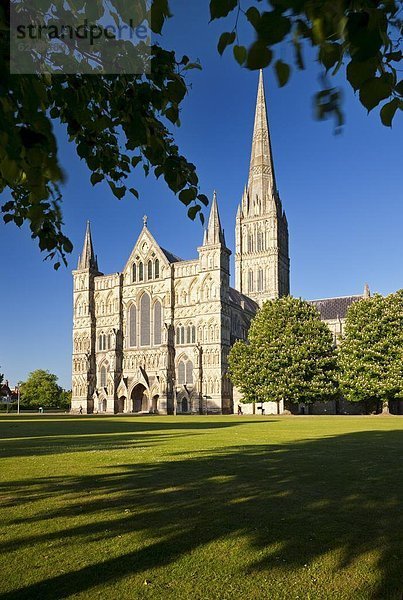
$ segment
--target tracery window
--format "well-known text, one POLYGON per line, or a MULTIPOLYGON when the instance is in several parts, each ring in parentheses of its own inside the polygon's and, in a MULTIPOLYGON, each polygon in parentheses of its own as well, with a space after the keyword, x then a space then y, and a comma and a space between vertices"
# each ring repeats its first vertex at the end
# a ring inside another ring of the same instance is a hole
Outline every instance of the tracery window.
POLYGON ((184 383, 191 384, 193 383, 193 365, 192 361, 189 360, 186 364, 186 382, 184 383))
POLYGON ((138 279, 139 281, 143 281, 144 279, 144 266, 142 262, 140 262, 138 266, 138 279))
POLYGON ((263 292, 263 271, 260 267, 258 270, 257 285, 257 291, 261 292, 262 290, 263 292))
POLYGON ((184 358, 179 361, 178 366, 178 384, 181 385, 189 384, 193 384, 193 361, 186 359, 188 358, 184 358))
POLYGON ((106 387, 107 381, 107 371, 105 366, 102 366, 100 370, 100 387, 106 387))
POLYGON ((132 268, 132 282, 136 282, 137 280, 137 267, 136 263, 133 263, 132 268))
POLYGON ((162 309, 161 304, 158 300, 154 305, 154 345, 160 345, 161 343, 161 339, 162 317, 162 309))
POLYGON ((141 346, 149 346, 151 342, 150 337, 150 303, 150 299, 149 295, 145 293, 142 297, 140 303, 140 342, 141 346))
POLYGON ((155 262, 154 269, 155 279, 158 279, 160 276, 160 266, 159 259, 156 259, 155 262))
POLYGON ((133 303, 130 307, 129 312, 128 319, 129 343, 129 347, 133 347, 137 345, 136 334, 136 307, 133 303))
POLYGON ((148 261, 147 270, 147 278, 148 280, 152 280, 153 276, 153 265, 151 260, 148 261))
POLYGON ((254 290, 254 282, 253 271, 250 270, 248 273, 248 292, 253 292, 254 290))

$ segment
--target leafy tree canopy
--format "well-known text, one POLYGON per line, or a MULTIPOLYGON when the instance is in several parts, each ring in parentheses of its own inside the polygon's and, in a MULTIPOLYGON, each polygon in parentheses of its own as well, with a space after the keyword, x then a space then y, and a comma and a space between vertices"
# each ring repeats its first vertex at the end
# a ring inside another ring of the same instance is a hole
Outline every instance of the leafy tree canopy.
MULTIPOLYGON (((0 193, 9 190, 11 197, 2 207, 4 222, 14 222, 19 227, 25 222, 29 223, 33 238, 37 238, 41 250, 46 251, 51 259, 58 258, 55 263, 55 269, 72 249, 72 244, 62 231, 61 196, 60 186, 64 180, 63 168, 59 163, 56 140, 52 128, 52 121, 65 125, 69 140, 75 144, 78 156, 87 163, 93 186, 106 179, 114 196, 121 200, 128 191, 137 198, 139 193, 130 183, 134 170, 142 165, 146 175, 152 170, 156 177, 163 176, 168 186, 188 208, 188 216, 193 219, 198 215, 203 219, 201 208, 209 202, 199 191, 198 179, 194 165, 181 155, 167 124, 179 125, 179 107, 187 92, 184 76, 187 70, 200 66, 185 57, 177 58, 174 51, 166 50, 155 44, 151 47, 151 73, 142 75, 103 76, 99 75, 10 75, 8 38, 4 34, 10 25, 9 2, 1 1, 0 8, 1 51, 0 56, 0 193)), ((77 13, 84 8, 85 0, 67 0, 57 4, 52 0, 45 0, 35 5, 37 22, 44 22, 52 4, 53 22, 63 23, 65 12, 77 13)), ((119 0, 93 2, 93 22, 101 21, 107 9, 113 12, 120 21, 128 24, 134 13, 119 0)), ((161 31, 163 15, 169 14, 164 2, 155 1, 154 32, 161 31)), ((67 48, 71 62, 78 48, 67 48)), ((33 10, 27 3, 26 10, 33 10)))
POLYGON ((30 374, 26 382, 23 382, 20 386, 21 401, 23 405, 35 407, 41 406, 46 407, 54 407, 59 405, 62 393, 63 393, 62 389, 57 383, 58 379, 56 375, 50 373, 49 371, 39 369, 30 373, 30 374))
MULTIPOLYGON (((155 43, 151 47, 151 73, 142 75, 64 75, 60 73, 74 73, 74 63, 87 62, 97 74, 105 56, 89 57, 71 40, 65 41, 63 51, 56 54, 61 69, 59 74, 29 75, 10 75, 9 37, 10 23, 10 5, 8 0, 0 0, 0 190, 7 199, 2 207, 4 221, 19 226, 28 222, 33 237, 58 269, 73 246, 64 233, 61 209, 61 188, 64 178, 52 125, 59 122, 66 128, 68 139, 75 144, 78 156, 87 163, 92 185, 105 180, 118 200, 128 193, 138 197, 133 178, 136 167, 165 179, 168 186, 188 208, 189 218, 203 217, 202 208, 209 201, 200 191, 195 166, 180 153, 169 127, 180 124, 179 115, 182 102, 187 92, 186 71, 201 66, 155 43)), ((343 122, 340 91, 329 83, 331 75, 343 71, 365 107, 370 110, 382 103, 381 118, 384 125, 390 125, 397 110, 402 108, 403 81, 398 77, 398 66, 402 59, 401 40, 401 3, 397 0, 266 0, 246 6, 239 0, 209 0, 211 20, 226 18, 231 27, 220 36, 217 49, 222 54, 230 45, 237 63, 252 70, 273 65, 280 86, 287 84, 293 68, 303 69, 305 64, 304 49, 308 45, 314 49, 314 58, 323 69, 323 88, 316 95, 317 117, 335 115, 339 126, 343 122), (253 30, 256 40, 248 49, 242 44, 238 29, 240 18, 244 18, 253 30)), ((153 0, 150 15, 144 0, 137 0, 135 12, 132 5, 122 0, 95 0, 89 4, 82 0, 42 0, 35 3, 17 3, 20 14, 33 14, 37 22, 44 22, 52 7, 52 23, 63 23, 66 15, 78 14, 85 8, 93 23, 102 23, 107 12, 117 24, 129 24, 132 18, 138 23, 147 18, 155 35, 161 34, 165 20, 171 16, 168 0, 153 0)), ((115 40, 120 59, 126 55, 126 42, 115 40)))
POLYGON ((345 332, 340 348, 338 360, 340 369, 340 386, 345 397, 350 401, 377 401, 386 404, 394 398, 403 398, 403 290, 385 297, 376 295, 353 304, 349 308, 346 319, 345 332))
POLYGON ((400 76, 399 64, 402 60, 402 3, 398 0, 269 0, 250 3, 239 0, 210 0, 211 20, 227 18, 227 22, 231 23, 230 30, 221 34, 218 43, 218 50, 221 54, 231 46, 236 62, 253 70, 272 65, 280 88, 288 82, 293 68, 301 70, 305 68, 308 47, 313 48, 313 55, 321 70, 322 89, 315 95, 316 113, 319 120, 334 115, 338 127, 343 124, 340 89, 331 84, 331 76, 342 73, 359 97, 360 102, 369 112, 382 102, 381 119, 384 125, 391 126, 396 111, 403 108, 403 81, 400 76), (255 41, 249 48, 242 45, 239 27, 241 17, 254 29, 255 41))
POLYGON ((335 397, 337 387, 335 378, 336 360, 332 337, 329 329, 320 319, 318 311, 308 302, 290 297, 286 297, 265 302, 251 324, 247 342, 239 340, 234 345, 229 355, 230 375, 234 383, 240 390, 246 402, 261 401, 274 401, 278 403, 283 400, 295 403, 301 402, 310 403, 320 400, 328 400, 335 397))

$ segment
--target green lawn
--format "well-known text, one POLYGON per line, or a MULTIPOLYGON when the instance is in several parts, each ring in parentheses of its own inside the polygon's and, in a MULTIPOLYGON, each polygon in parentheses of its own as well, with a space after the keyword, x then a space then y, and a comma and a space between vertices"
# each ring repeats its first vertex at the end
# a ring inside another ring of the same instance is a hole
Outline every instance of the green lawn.
POLYGON ((258 600, 327 599, 402 599, 403 494, 403 417, 76 417, 72 416, 0 416, 1 496, 2 515, 0 600, 95 599, 109 600, 166 599, 258 600))

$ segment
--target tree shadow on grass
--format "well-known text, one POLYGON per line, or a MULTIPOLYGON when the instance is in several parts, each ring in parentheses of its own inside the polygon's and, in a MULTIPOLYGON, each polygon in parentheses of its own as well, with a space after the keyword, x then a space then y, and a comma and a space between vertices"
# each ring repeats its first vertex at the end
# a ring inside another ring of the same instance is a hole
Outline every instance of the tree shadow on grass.
POLYGON ((99 520, 46 534, 32 535, 3 544, 0 548, 6 553, 31 544, 59 539, 64 535, 75 544, 143 531, 149 545, 124 553, 1 595, 1 600, 42 599, 63 598, 88 590, 97 585, 107 584, 133 574, 170 564, 205 544, 235 536, 246 537, 255 562, 238 566, 248 575, 275 571, 292 572, 331 552, 337 557, 336 571, 345 568, 371 553, 376 554, 376 568, 379 573, 377 585, 369 589, 369 582, 351 583, 351 598, 401 599, 402 588, 401 563, 403 520, 401 505, 403 490, 401 463, 403 436, 401 431, 371 431, 277 445, 241 446, 213 453, 200 452, 190 458, 168 457, 164 462, 120 465, 107 473, 73 477, 43 479, 32 483, 16 482, 5 485, 3 491, 13 495, 42 492, 49 497, 61 495, 64 501, 60 508, 37 515, 34 520, 58 519, 66 526, 65 520, 81 511, 91 520, 99 513, 99 520))

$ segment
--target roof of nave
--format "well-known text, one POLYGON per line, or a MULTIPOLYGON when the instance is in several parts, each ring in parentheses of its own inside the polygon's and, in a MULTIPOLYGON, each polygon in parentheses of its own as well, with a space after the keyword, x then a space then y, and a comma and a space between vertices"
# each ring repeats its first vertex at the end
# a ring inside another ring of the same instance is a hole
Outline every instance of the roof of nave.
POLYGON ((345 319, 348 309, 351 305, 359 300, 363 299, 363 295, 353 295, 347 296, 314 300, 308 301, 318 309, 322 320, 329 320, 345 319))
POLYGON ((170 263, 181 262, 185 259, 183 259, 177 256, 165 249, 161 247, 160 248, 161 250, 167 259, 170 263))
POLYGON ((235 289, 230 287, 229 290, 229 300, 235 304, 241 306, 244 302, 244 308, 250 311, 256 313, 259 307, 257 303, 253 300, 247 296, 246 296, 235 289))

